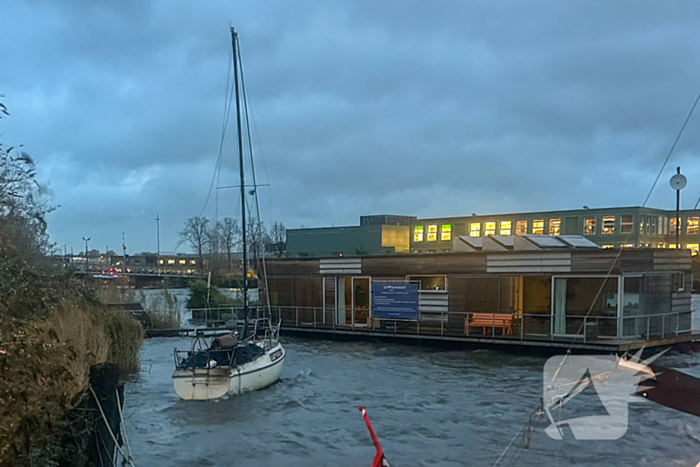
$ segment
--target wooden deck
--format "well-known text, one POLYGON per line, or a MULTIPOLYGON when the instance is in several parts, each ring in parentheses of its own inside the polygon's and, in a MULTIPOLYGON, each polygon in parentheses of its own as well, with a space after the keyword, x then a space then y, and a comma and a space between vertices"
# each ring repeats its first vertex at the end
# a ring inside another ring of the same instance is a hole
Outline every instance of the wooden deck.
POLYGON ((683 346, 689 348, 697 346, 700 351, 700 332, 685 333, 657 339, 630 341, 611 339, 601 339, 584 343, 582 339, 527 336, 490 336, 440 335, 393 332, 356 327, 337 328, 282 326, 282 335, 291 335, 334 339, 339 337, 345 339, 398 341, 420 344, 424 342, 473 348, 496 348, 506 351, 519 352, 527 349, 548 353, 558 353, 569 349, 579 351, 599 353, 622 353, 643 348, 648 349, 655 349, 667 347, 679 348, 683 346))

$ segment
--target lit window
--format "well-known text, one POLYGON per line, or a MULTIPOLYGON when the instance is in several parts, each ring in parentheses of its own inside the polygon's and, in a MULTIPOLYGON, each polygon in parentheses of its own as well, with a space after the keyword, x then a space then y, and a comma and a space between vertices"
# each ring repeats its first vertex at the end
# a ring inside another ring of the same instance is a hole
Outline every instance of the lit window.
POLYGON ((640 218, 639 228, 639 232, 640 234, 644 234, 644 227, 646 219, 646 216, 642 215, 640 218))
POLYGON ((171 264, 175 264, 175 260, 173 259, 169 259, 168 262, 168 264, 173 265, 171 264))
POLYGON ((424 237, 424 227, 422 226, 415 226, 414 229, 414 242, 422 242, 424 237))
POLYGON ((690 235, 693 234, 698 234, 700 230, 699 231, 699 227, 700 217, 688 217, 687 220, 686 229, 686 233, 690 235))
POLYGON ((594 217, 588 217, 584 219, 584 235, 594 235, 596 232, 596 218, 594 217))
POLYGON ((480 235, 480 230, 481 224, 479 223, 471 223, 470 226, 470 236, 473 237, 479 237, 480 235))
POLYGON ((485 235, 491 235, 495 234, 496 228, 496 222, 485 222, 485 235))
POLYGON ((500 234, 503 235, 510 236, 512 232, 512 222, 510 221, 501 221, 500 224, 500 234))
POLYGON ((668 244, 668 249, 676 249, 676 244, 668 244))
POLYGON ((614 245, 608 244, 604 245, 601 245, 601 248, 606 249, 610 249, 614 248, 614 245))
POLYGON ((190 264, 196 264, 196 260, 192 259, 194 260, 190 260, 190 264))
POLYGON ((543 218, 538 220, 533 220, 532 227, 532 234, 537 235, 543 235, 544 233, 544 222, 543 218))
POLYGON ((695 256, 697 255, 699 250, 700 250, 700 245, 698 244, 686 244, 686 248, 690 250, 691 250, 693 256, 695 256))
POLYGON ((179 259, 179 264, 184 265, 186 264, 186 260, 182 259, 180 261, 179 259))
POLYGON ((628 244, 624 244, 623 243, 622 248, 634 248, 635 245, 632 243, 626 243, 628 244))
POLYGON ((159 260, 159 264, 164 264, 164 260, 160 259, 162 260, 159 260))
POLYGON ((437 225, 430 225, 429 224, 428 229, 427 241, 436 241, 437 239, 437 225))
POLYGON ((549 235, 560 235, 561 223, 561 219, 557 218, 558 219, 550 219, 549 224, 549 235))
POLYGON ((620 228, 621 233, 631 233, 633 230, 634 224, 632 215, 624 215, 622 216, 621 217, 621 230, 620 228))
POLYGON ((441 241, 450 241, 451 239, 451 225, 442 225, 441 228, 441 241))
POLYGON ((670 229, 669 234, 675 235, 676 233, 677 218, 675 217, 671 218, 670 219, 670 229))
POLYGON ((516 234, 520 235, 524 235, 527 234, 527 220, 520 220, 516 222, 516 234))
POLYGON ((602 233, 605 234, 614 234, 615 218, 615 216, 603 216, 602 219, 602 233))

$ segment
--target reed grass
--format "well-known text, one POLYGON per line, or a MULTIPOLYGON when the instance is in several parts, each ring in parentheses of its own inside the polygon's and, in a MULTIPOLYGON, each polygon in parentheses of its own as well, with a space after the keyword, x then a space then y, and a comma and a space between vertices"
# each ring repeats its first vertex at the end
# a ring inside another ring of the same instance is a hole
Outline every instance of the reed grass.
MULTIPOLYGON (((32 294, 31 285, 0 305, 0 466, 52 466, 60 455, 60 440, 66 425, 66 413, 80 398, 88 383, 90 366, 98 363, 109 362, 117 363, 124 374, 138 369, 138 355, 144 332, 141 324, 129 314, 107 311, 85 286, 66 279, 53 279, 55 284, 46 294, 47 282, 40 283, 32 294), (65 287, 59 291, 55 290, 56 284, 65 287), (74 284, 77 290, 70 290, 74 284)), ((45 274, 23 271, 24 277, 52 278, 45 274)))

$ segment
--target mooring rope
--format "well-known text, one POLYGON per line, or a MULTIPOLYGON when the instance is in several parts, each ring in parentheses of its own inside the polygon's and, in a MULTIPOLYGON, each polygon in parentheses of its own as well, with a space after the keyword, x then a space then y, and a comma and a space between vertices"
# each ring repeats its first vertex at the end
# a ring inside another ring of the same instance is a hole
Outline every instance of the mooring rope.
POLYGON ((104 421, 108 431, 115 444, 115 446, 125 461, 129 463, 132 467, 136 467, 131 456, 127 456, 123 451, 116 438, 110 426, 107 418, 104 412, 100 401, 93 388, 90 385, 89 389, 93 396, 97 404, 100 413, 104 421))
POLYGON ((127 447, 128 455, 129 453, 129 458, 133 458, 132 453, 129 442, 123 416, 120 399, 118 390, 115 389, 117 400, 117 405, 120 418, 120 431, 127 447))

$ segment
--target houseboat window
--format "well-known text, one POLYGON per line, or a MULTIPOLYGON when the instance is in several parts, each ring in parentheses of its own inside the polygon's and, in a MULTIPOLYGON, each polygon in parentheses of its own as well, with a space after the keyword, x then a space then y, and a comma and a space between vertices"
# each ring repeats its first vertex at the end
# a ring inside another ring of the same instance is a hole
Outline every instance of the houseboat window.
POLYGON ((415 226, 414 229, 414 242, 422 242, 424 238, 424 227, 422 226, 415 226))
POLYGON ((470 237, 479 237, 480 235, 480 230, 481 224, 479 223, 471 223, 470 226, 470 237))
POLYGON ((632 215, 624 215, 622 216, 621 217, 621 233, 632 233, 634 224, 632 215))
POLYGON ((632 337, 641 336, 646 330, 646 325, 644 320, 636 318, 642 314, 640 307, 643 282, 642 277, 629 277, 624 277, 623 296, 622 304, 623 306, 623 337, 632 337))
POLYGON ((550 219, 549 222, 549 235, 560 235, 561 224, 561 220, 562 219, 559 218, 555 219, 550 219))
POLYGON ((527 234, 527 220, 520 220, 516 222, 516 234, 520 235, 524 235, 527 234))
POLYGON ((485 235, 491 235, 495 234, 496 228, 496 223, 494 222, 485 222, 485 235))
POLYGON ((532 234, 537 235, 543 235, 544 233, 544 222, 543 218, 538 220, 533 220, 532 227, 532 234))
POLYGON ((510 221, 501 221, 500 224, 500 234, 503 235, 510 236, 512 232, 512 222, 510 221))
POLYGON ((603 216, 602 219, 602 233, 605 234, 614 234, 615 220, 615 216, 609 216, 611 215, 607 216, 603 216))
POLYGON ((692 234, 698 234, 699 232, 699 225, 700 217, 688 217, 687 219, 686 230, 687 234, 691 235, 692 234))
POLYGON ((669 234, 675 235, 676 233, 677 218, 675 217, 674 217, 670 219, 670 229, 669 234))
POLYGON ((672 292, 680 292, 684 291, 685 279, 685 273, 681 272, 676 273, 672 273, 672 292))
POLYGON ((451 241, 452 227, 451 225, 442 225, 441 228, 441 241, 451 241))
POLYGON ((442 275, 430 276, 418 276, 414 275, 412 276, 407 276, 407 280, 410 282, 415 282, 419 283, 419 290, 424 291, 446 291, 446 276, 442 275))
POLYGON ((430 225, 429 224, 428 229, 427 241, 436 241, 437 239, 437 225, 430 225))
POLYGON ((610 249, 614 248, 614 245, 610 244, 604 244, 606 245, 601 245, 601 248, 606 249, 610 249))
POLYGON ((699 250, 700 250, 700 245, 698 244, 686 244, 686 248, 690 250, 691 250, 692 256, 696 256, 697 255, 699 250))
POLYGON ((617 337, 618 313, 618 277, 607 278, 597 277, 556 277, 554 281, 553 298, 553 329, 556 334, 581 334, 588 318, 597 318, 598 331, 601 336, 612 337, 617 337))
POLYGON ((584 219, 584 235, 592 235, 596 234, 596 218, 594 217, 588 217, 584 219))

